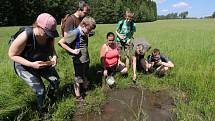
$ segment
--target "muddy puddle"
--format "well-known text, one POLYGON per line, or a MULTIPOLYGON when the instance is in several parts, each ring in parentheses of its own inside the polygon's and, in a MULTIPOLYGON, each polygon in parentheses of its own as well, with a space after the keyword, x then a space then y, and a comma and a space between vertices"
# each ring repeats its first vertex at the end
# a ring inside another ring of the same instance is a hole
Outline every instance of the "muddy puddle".
POLYGON ((101 107, 102 111, 100 114, 97 112, 93 112, 85 114, 80 114, 76 113, 73 120, 76 121, 171 121, 175 120, 174 115, 171 111, 174 107, 174 102, 172 98, 169 95, 168 91, 166 90, 155 92, 154 93, 147 90, 142 90, 135 88, 129 88, 127 89, 119 89, 108 91, 106 95, 107 97, 107 102, 101 107))

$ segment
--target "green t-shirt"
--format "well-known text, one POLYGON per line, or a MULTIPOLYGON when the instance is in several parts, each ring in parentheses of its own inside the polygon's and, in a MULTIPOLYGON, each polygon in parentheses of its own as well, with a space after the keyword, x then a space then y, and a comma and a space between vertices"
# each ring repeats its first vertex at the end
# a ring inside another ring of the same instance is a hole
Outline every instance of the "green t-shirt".
POLYGON ((122 20, 118 22, 116 29, 119 33, 121 35, 127 36, 126 37, 126 38, 122 40, 119 40, 121 39, 117 36, 116 40, 117 42, 122 41, 123 42, 127 42, 127 40, 131 39, 133 31, 134 32, 136 32, 136 24, 132 21, 131 23, 127 23, 126 20, 122 20), (131 25, 132 24, 134 25, 131 25))

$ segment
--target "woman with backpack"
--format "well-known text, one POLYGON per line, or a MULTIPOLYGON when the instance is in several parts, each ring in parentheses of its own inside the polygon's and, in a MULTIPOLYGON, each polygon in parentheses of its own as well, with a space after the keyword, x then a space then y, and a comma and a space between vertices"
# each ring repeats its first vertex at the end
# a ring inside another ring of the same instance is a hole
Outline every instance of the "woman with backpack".
POLYGON ((36 21, 33 25, 33 27, 25 27, 25 28, 14 40, 11 44, 8 53, 9 57, 14 61, 14 68, 17 75, 22 79, 32 88, 36 95, 37 101, 37 105, 38 111, 42 113, 47 111, 46 107, 44 106, 45 98, 46 94, 50 99, 51 101, 55 101, 56 97, 56 92, 59 86, 59 76, 54 67, 57 63, 57 59, 56 52, 54 46, 54 38, 59 36, 57 31, 56 29, 57 23, 54 17, 51 15, 47 13, 42 13, 37 17, 36 21), (46 91, 44 83, 41 77, 45 78, 49 81, 49 85, 47 91, 46 91))

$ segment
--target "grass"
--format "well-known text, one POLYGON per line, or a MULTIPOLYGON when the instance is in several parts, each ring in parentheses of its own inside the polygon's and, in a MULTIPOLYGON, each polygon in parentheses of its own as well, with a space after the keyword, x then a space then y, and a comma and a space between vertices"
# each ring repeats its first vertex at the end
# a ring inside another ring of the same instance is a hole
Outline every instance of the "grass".
MULTIPOLYGON (((176 109, 174 109, 177 115, 177 120, 188 121, 211 121, 215 120, 215 72, 215 55, 215 35, 214 37, 215 29, 215 20, 163 20, 160 21, 141 24, 143 23, 137 23, 137 32, 135 33, 135 37, 144 37, 152 44, 152 48, 158 48, 173 61, 175 67, 168 76, 159 79, 152 75, 146 76, 139 73, 138 78, 138 84, 155 91, 166 88, 171 89, 176 103, 176 109)), ((30 120, 37 120, 38 116, 35 112, 34 108, 35 101, 34 94, 30 88, 20 79, 15 75, 12 64, 7 55, 8 47, 7 41, 10 35, 12 35, 19 27, 1 27, 0 32, 0 39, 1 43, 0 48, 0 59, 1 57, 0 66, 0 120, 21 120, 26 117, 30 120)), ((102 92, 102 87, 98 86, 101 80, 98 76, 95 76, 100 64, 99 55, 99 50, 101 46, 105 41, 106 32, 115 31, 115 24, 98 24, 96 30, 96 35, 89 39, 89 51, 91 59, 91 65, 90 79, 92 83, 91 88, 86 99, 86 104, 84 108, 86 111, 99 110, 99 107, 105 99, 104 95, 102 92)), ((74 101, 74 97, 72 96, 71 91, 73 80, 73 67, 71 63, 71 58, 60 48, 56 45, 57 52, 59 57, 57 69, 61 78, 60 91, 61 89, 61 98, 57 101, 57 106, 52 113, 53 120, 68 120, 73 117, 74 112, 76 111, 78 106, 74 101)), ((130 69, 128 78, 123 78, 117 75, 116 79, 119 87, 124 88, 131 85, 132 74, 130 69)), ((61 38, 57 38, 58 41, 61 38)))

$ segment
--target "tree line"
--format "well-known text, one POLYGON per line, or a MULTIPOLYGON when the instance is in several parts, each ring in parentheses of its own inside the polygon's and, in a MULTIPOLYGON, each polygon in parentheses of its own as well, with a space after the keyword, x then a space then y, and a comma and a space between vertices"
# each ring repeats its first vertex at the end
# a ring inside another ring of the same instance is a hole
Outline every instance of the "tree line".
POLYGON ((166 15, 159 15, 158 18, 159 20, 166 19, 186 19, 189 13, 187 12, 189 11, 183 11, 185 12, 177 13, 178 12, 174 13, 170 13, 166 15))
POLYGON ((213 12, 211 16, 207 16, 203 17, 209 19, 207 18, 211 19, 209 18, 215 18, 215 12, 213 12))
MULTIPOLYGON (((188 11, 183 11, 185 12, 182 12, 178 14, 177 12, 175 13, 170 13, 166 15, 158 15, 157 18, 158 20, 169 19, 198 19, 195 17, 187 17, 188 15, 188 11)), ((200 19, 202 19, 207 18, 205 19, 215 18, 215 12, 213 12, 212 15, 208 16, 201 17, 200 19)))
MULTIPOLYGON (((75 0, 1 0, 0 3, 0 26, 26 25, 30 25, 34 22, 36 18, 40 13, 47 12, 54 16, 59 24, 61 20, 66 14, 71 13, 75 11, 79 1, 75 0)), ((154 1, 150 0, 84 0, 90 5, 91 9, 90 15, 94 17, 98 24, 99 23, 115 23, 121 19, 122 19, 125 10, 129 9, 135 13, 134 19, 136 21, 134 22, 153 21, 157 20, 157 9, 156 4, 154 1)))

